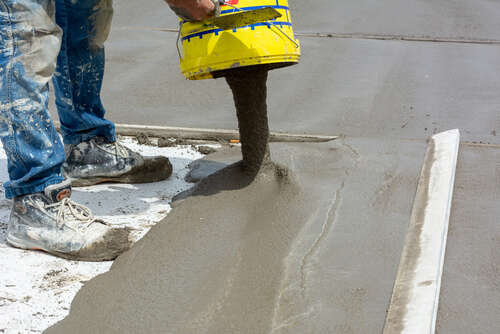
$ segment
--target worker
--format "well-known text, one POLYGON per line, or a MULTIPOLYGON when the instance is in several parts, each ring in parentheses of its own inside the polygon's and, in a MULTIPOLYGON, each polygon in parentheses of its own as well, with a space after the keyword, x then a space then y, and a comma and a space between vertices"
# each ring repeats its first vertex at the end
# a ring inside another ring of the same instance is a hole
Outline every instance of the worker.
MULTIPOLYGON (((92 261, 111 260, 130 247, 129 229, 113 227, 106 222, 93 216, 88 208, 70 199, 72 185, 91 185, 107 181, 144 183, 168 178, 173 170, 166 157, 144 157, 117 142, 114 123, 104 118, 105 112, 100 96, 105 60, 103 44, 108 36, 113 13, 112 0, 0 0, 0 138, 7 156, 9 179, 4 185, 6 197, 14 200, 7 232, 7 242, 17 248, 40 250, 69 259, 92 261), (49 93, 48 83, 52 78, 63 141, 61 142, 47 109, 49 93)), ((206 0, 166 0, 175 12, 189 20, 202 20, 215 15, 218 10, 218 1, 206 0)))

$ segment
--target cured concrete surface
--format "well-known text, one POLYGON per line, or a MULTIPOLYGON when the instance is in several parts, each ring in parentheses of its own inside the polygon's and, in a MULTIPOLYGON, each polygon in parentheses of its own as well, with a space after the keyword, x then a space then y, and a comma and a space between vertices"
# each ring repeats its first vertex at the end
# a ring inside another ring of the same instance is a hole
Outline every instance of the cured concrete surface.
MULTIPOLYGON (((272 130, 292 132, 358 136, 388 136, 396 138, 426 138, 434 133, 454 128, 461 128, 464 140, 500 143, 500 115, 497 111, 500 106, 500 79, 497 74, 500 70, 500 46, 462 45, 387 41, 302 38, 304 54, 300 65, 271 72, 269 76, 269 116, 272 130), (315 117, 303 117, 309 110, 314 110, 315 117)), ((175 48, 175 34, 147 31, 113 30, 109 44, 107 73, 104 86, 103 98, 111 119, 122 123, 234 129, 237 125, 231 93, 224 80, 186 81, 179 72, 177 54, 175 48)))
MULTIPOLYGON (((402 2, 397 0, 373 1, 369 0, 351 1, 339 1, 317 0, 313 2, 305 1, 289 0, 297 32, 322 32, 412 35, 443 37, 461 37, 483 39, 500 39, 500 5, 497 1, 479 0, 472 1, 464 0, 457 0, 444 2, 423 0, 411 0, 402 2)), ((116 14, 114 25, 140 28, 176 28, 178 24, 176 17, 170 13, 168 7, 160 0, 145 2, 133 2, 125 0, 115 0, 114 5, 116 14)))
MULTIPOLYGON (((500 115, 497 111, 500 104, 500 80, 496 74, 500 71, 500 46, 355 40, 303 37, 301 41, 303 45, 303 58, 300 65, 270 73, 269 98, 270 121, 273 130, 314 133, 343 134, 355 136, 388 136, 408 138, 427 138, 431 133, 460 127, 464 139, 500 143, 499 139, 492 133, 499 132, 500 115), (315 110, 317 117, 302 118, 306 110, 315 110)), ((107 50, 108 60, 103 96, 111 118, 124 123, 171 125, 175 126, 235 128, 236 122, 230 92, 224 80, 192 82, 184 80, 179 71, 177 52, 175 46, 176 34, 150 30, 159 27, 176 27, 175 18, 161 1, 142 3, 116 1, 115 18, 107 50)), ((409 22, 409 13, 418 16, 415 7, 422 8, 423 20, 414 26, 412 33, 435 36, 446 35, 430 24, 445 25, 447 21, 465 25, 487 37, 498 30, 497 9, 500 5, 489 1, 474 2, 474 11, 458 11, 468 6, 466 1, 457 1, 452 5, 417 1, 391 6, 383 2, 359 7, 347 1, 325 1, 317 1, 314 7, 304 2, 292 1, 292 7, 297 7, 297 30, 302 29, 299 22, 323 22, 318 17, 328 16, 329 25, 364 14, 363 10, 372 9, 384 14, 365 16, 368 23, 374 26, 366 32, 378 33, 379 21, 394 25, 394 31, 404 26, 396 21, 409 22), (447 9, 449 19, 440 14, 447 9), (407 9, 397 11, 402 5, 407 9)), ((346 29, 340 32, 359 32, 365 29, 346 29)))
POLYGON ((384 140, 366 138, 343 140, 322 144, 273 144, 270 149, 275 160, 290 168, 290 175, 265 173, 250 184, 241 174, 233 172, 212 176, 204 180, 192 196, 177 204, 164 222, 160 223, 130 251, 117 260, 110 272, 86 284, 72 304, 71 315, 46 333, 363 333, 373 333, 382 331, 412 207, 415 189, 426 147, 426 142, 384 140))
POLYGON ((440 37, 459 37, 489 39, 500 39, 500 23, 497 19, 500 15, 500 3, 495 1, 483 0, 470 1, 466 0, 440 1, 418 0, 401 1, 395 0, 374 1, 368 0, 354 1, 340 1, 318 0, 311 2, 291 0, 290 5, 293 11, 297 29, 301 31, 351 33, 414 35, 440 37))
MULTIPOLYGON (((461 128, 463 140, 500 143, 500 112, 500 76, 500 45, 480 45, 318 38, 302 38, 303 56, 301 63, 297 66, 271 72, 269 82, 269 111, 272 130, 304 133, 341 134, 352 136, 376 136, 425 139, 433 133, 456 128, 461 128), (314 110, 315 117, 304 117, 310 110, 314 110)), ((161 26, 172 17, 165 5, 152 2, 138 4, 117 2, 115 20, 107 47, 108 62, 104 85, 103 98, 111 119, 124 123, 235 129, 237 124, 230 91, 224 80, 186 81, 180 73, 175 45, 176 34, 156 31, 142 27, 161 26)), ((331 21, 336 22, 336 15, 330 8, 339 1, 320 1, 332 14, 331 21)), ((492 27, 500 23, 484 19, 484 27, 492 27)), ((379 19, 391 23, 395 15, 387 15, 379 19)), ((483 24, 480 20, 471 25, 483 24)), ((308 7, 321 8, 304 3, 308 7)), ((458 15, 455 22, 461 22, 458 15)), ((418 28, 428 27, 423 24, 418 28)))
POLYGON ((494 334, 499 333, 500 329, 500 201, 500 147, 478 147, 462 145, 457 168, 457 179, 454 196, 453 209, 450 219, 447 253, 445 260, 437 325, 438 334, 451 333, 475 333, 494 334))

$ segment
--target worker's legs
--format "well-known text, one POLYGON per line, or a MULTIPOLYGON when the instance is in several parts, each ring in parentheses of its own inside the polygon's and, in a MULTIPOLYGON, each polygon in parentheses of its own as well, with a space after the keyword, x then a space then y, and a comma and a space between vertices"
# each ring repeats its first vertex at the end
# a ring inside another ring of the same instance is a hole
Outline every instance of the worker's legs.
POLYGON ((60 45, 61 32, 54 21, 54 0, 0 0, 0 137, 7 155, 10 180, 3 184, 8 198, 43 191, 48 185, 57 184, 63 180, 60 171, 65 158, 64 149, 47 111, 48 93, 48 83, 55 68, 60 45))
POLYGON ((53 81, 55 87, 56 103, 61 124, 61 129, 65 144, 78 144, 96 137, 103 137, 111 142, 115 142, 115 133, 114 124, 104 118, 105 110, 101 101, 100 94, 104 72, 105 58, 103 44, 108 35, 113 14, 112 0, 56 0, 56 22, 63 30, 62 44, 53 81))
POLYGON ((169 177, 173 171, 168 159, 164 157, 143 157, 116 142, 115 128, 113 123, 104 118, 105 111, 100 96, 105 64, 104 43, 108 36, 113 12, 111 0, 56 0, 56 21, 63 30, 62 44, 54 80, 56 100, 67 156, 63 169, 65 176, 71 178, 73 186, 91 185, 103 182, 143 183, 160 181, 169 177))
POLYGON ((71 184, 61 176, 61 166, 65 159, 64 149, 47 111, 48 91, 48 83, 54 71, 62 34, 55 22, 55 0, 0 0, 0 136, 7 155, 10 180, 4 184, 7 198, 14 198, 8 226, 6 238, 9 244, 19 248, 43 250, 65 258, 88 260, 106 260, 114 258, 130 247, 129 229, 116 229, 101 221, 93 218, 89 209, 70 200, 71 184))

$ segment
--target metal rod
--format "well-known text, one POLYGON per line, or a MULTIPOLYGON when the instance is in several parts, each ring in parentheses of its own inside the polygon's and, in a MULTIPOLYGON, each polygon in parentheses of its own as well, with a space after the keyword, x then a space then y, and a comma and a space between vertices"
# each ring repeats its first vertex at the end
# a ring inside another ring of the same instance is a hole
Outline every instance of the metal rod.
POLYGON ((269 24, 267 25, 275 28, 278 30, 284 35, 293 43, 296 45, 296 48, 299 48, 299 44, 295 41, 279 27, 277 25, 273 25, 268 22, 265 23, 269 24))

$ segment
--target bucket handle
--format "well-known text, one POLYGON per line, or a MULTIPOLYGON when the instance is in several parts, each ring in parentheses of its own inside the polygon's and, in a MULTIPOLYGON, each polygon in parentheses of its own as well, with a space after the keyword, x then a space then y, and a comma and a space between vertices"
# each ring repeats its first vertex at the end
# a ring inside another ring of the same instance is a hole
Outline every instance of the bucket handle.
POLYGON ((179 21, 179 27, 177 36, 176 45, 177 50, 180 61, 181 60, 183 59, 181 49, 180 51, 179 42, 181 37, 182 21, 179 21))
POLYGON ((295 44, 296 48, 299 48, 299 44, 286 33, 279 27, 275 25, 273 25, 268 22, 266 22, 268 27, 273 28, 273 27, 277 29, 279 31, 286 37, 294 44, 295 44))

